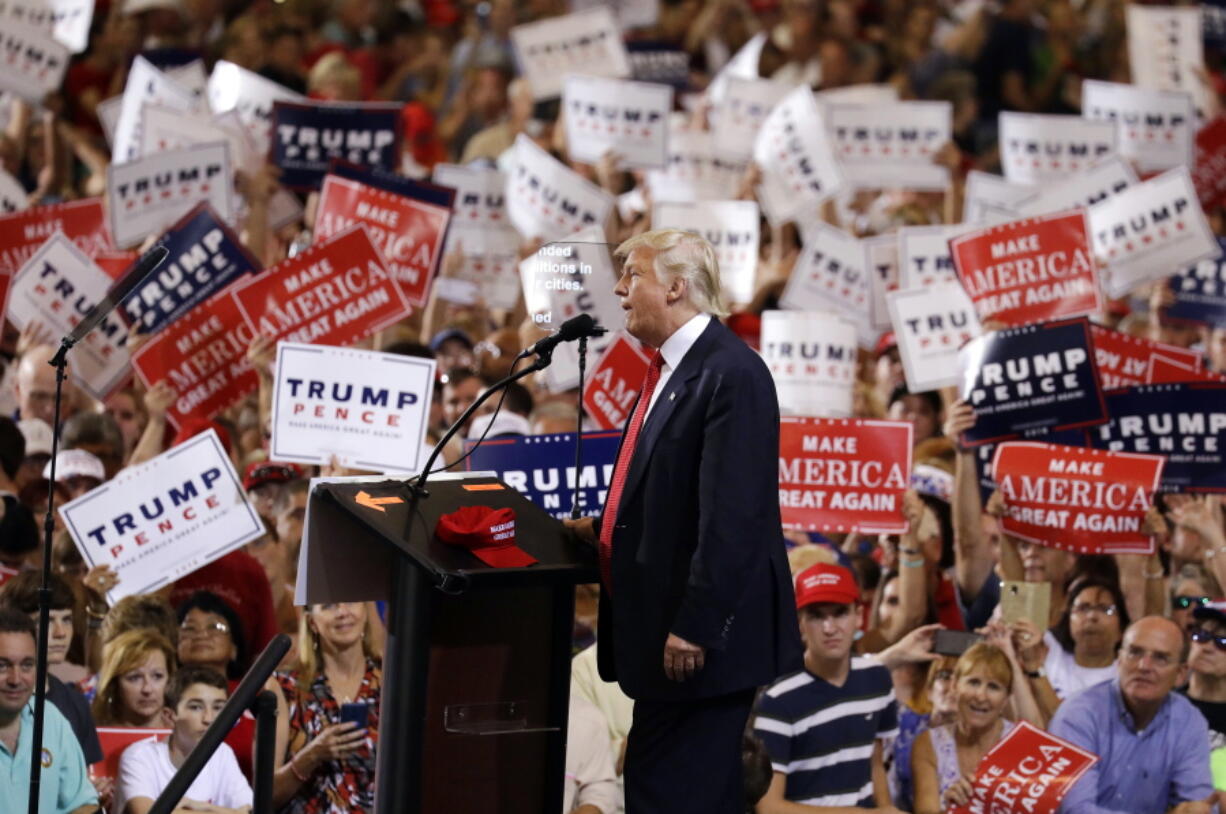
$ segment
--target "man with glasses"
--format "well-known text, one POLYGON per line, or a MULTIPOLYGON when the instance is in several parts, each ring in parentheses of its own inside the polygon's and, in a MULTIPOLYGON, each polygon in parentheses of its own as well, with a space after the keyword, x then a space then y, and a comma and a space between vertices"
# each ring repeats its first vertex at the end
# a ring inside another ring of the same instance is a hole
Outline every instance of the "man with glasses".
POLYGON ((1191 631, 1191 643, 1189 659, 1189 684, 1182 691, 1206 719, 1209 729, 1209 747, 1214 785, 1221 799, 1226 802, 1226 599, 1197 605, 1193 613, 1195 621, 1191 631))
POLYGON ((1108 814, 1112 812, 1168 812, 1172 814, 1208 814, 1215 795, 1210 775, 1208 728, 1204 718, 1186 697, 1171 691, 1186 680, 1188 647, 1182 630, 1171 620, 1150 615, 1132 624, 1125 632, 1120 652, 1117 678, 1089 688, 1064 701, 1051 722, 1050 732, 1098 755, 1100 759, 1069 791, 1060 810, 1066 814, 1108 814))

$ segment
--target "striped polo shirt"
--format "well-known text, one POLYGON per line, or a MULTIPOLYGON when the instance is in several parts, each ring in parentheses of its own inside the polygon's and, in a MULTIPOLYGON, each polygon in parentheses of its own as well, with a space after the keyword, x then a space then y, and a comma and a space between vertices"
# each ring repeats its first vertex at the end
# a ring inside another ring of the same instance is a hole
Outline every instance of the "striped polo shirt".
POLYGON ((817 806, 873 806, 871 759, 875 741, 897 735, 897 712, 890 672, 873 660, 854 656, 846 682, 839 688, 803 669, 776 680, 760 697, 754 719, 755 734, 763 741, 775 771, 787 775, 785 796, 788 801, 817 806))

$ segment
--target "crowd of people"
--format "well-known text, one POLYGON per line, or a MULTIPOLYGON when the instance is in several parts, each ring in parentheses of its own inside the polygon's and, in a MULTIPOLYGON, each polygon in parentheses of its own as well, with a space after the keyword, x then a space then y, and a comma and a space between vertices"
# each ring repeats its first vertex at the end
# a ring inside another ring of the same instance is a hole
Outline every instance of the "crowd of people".
MULTIPOLYGON (((805 667, 762 688, 744 738, 745 810, 771 814, 867 809, 937 813, 968 801, 983 756, 1023 720, 1100 757, 1064 799, 1065 812, 1207 813, 1226 801, 1226 522, 1218 496, 1160 494, 1149 517, 1153 554, 1082 555, 1017 539, 1000 531, 1001 500, 983 500, 975 451, 957 441, 976 421, 975 409, 952 392, 908 392, 897 342, 889 333, 860 353, 854 416, 911 422, 914 464, 927 472, 905 496, 906 534, 872 535, 766 529, 744 544, 788 546, 805 667), (1049 618, 1003 620, 1002 585, 1050 585, 1049 618), (980 634, 971 646, 936 647, 941 630, 980 634)), ((19 331, 6 320, 0 349, 0 794, 5 810, 23 811, 29 769, 43 514, 206 430, 216 431, 266 529, 264 536, 151 593, 106 602, 119 577, 108 566, 89 567, 57 514, 53 536, 42 812, 144 814, 191 751, 252 661, 277 632, 291 635, 296 646, 269 684, 278 704, 273 797, 277 810, 304 814, 372 811, 384 634, 381 604, 294 604, 310 477, 349 472, 338 465, 313 468, 269 460, 267 453, 275 343, 257 335, 246 352, 260 389, 226 411, 173 426, 167 415, 177 395, 167 381, 146 388, 135 378, 99 402, 70 380, 65 387, 58 459, 50 482, 56 338, 36 322, 19 331), (139 730, 121 756, 103 753, 119 730, 139 730), (365 721, 342 720, 342 706, 366 705, 365 721)), ((282 0, 249 3, 107 0, 96 3, 87 49, 74 57, 61 88, 37 105, 9 94, 0 97, 0 162, 36 207, 105 193, 109 153, 98 105, 121 94, 134 56, 230 61, 312 99, 403 104, 403 174, 426 179, 440 162, 503 168, 518 135, 527 137, 620 201, 604 231, 611 246, 651 228, 652 195, 644 172, 621 170, 613 153, 593 165, 570 158, 557 102, 536 100, 518 65, 510 29, 572 11, 566 0, 406 0, 282 0)), ((937 157, 952 179, 948 191, 876 190, 844 194, 820 216, 859 237, 890 234, 900 226, 957 222, 968 171, 999 171, 998 113, 1080 113, 1082 79, 1130 80, 1124 0, 913 0, 662 0, 613 6, 656 8, 655 23, 624 32, 630 46, 683 53, 689 71, 677 86, 677 128, 702 132, 713 125, 703 91, 743 45, 765 33, 757 75, 822 91, 865 85, 891 86, 901 98, 951 102, 954 136, 937 157)), ((435 292, 424 307, 361 345, 437 361, 427 440, 436 441, 542 332, 525 309, 448 302, 435 292)), ((608 814, 624 810, 620 778, 634 703, 597 673, 594 639, 599 585, 578 587, 563 811, 608 814)), ((1226 373, 1226 324, 1190 323, 1167 316, 1172 293, 1159 281, 1111 302, 1095 319, 1125 333, 1204 352, 1206 369, 1226 373)), ((580 413, 578 391, 551 392, 539 375, 511 388, 496 418, 478 416, 443 453, 455 462, 464 437, 572 432, 580 413)), ((273 230, 266 221, 279 170, 268 163, 235 179, 247 207, 239 234, 252 255, 268 267, 310 244, 315 193, 300 196, 304 215, 273 230)), ((227 812, 251 809, 254 723, 248 715, 234 728, 176 810, 227 812)), ((726 323, 755 347, 763 313, 776 308, 803 245, 805 224, 763 221, 754 297, 736 305, 726 323)), ((1223 90, 1222 55, 1206 30, 1204 83, 1213 99, 1223 90)), ((736 194, 752 201, 761 174, 750 164, 736 194)), ((541 235, 521 235, 521 259, 541 246, 541 235)), ((1226 237, 1221 207, 1205 211, 1217 235, 1226 237)), ((464 260, 454 252, 438 264, 444 277, 464 260)))

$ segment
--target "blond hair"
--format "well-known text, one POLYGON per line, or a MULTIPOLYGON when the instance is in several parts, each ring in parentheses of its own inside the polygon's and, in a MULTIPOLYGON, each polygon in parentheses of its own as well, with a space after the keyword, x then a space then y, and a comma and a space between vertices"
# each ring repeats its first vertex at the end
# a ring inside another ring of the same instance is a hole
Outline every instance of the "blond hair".
POLYGON ((614 257, 625 258, 635 249, 646 248, 654 252, 653 267, 661 283, 666 285, 679 276, 685 281, 688 301, 699 311, 717 317, 727 316, 728 310, 723 300, 718 263, 713 247, 700 234, 676 228, 665 228, 646 232, 630 238, 617 247, 614 257))
POLYGON ((995 645, 981 641, 968 648, 958 659, 954 672, 955 682, 977 668, 981 668, 993 679, 1005 686, 1007 692, 1011 692, 1013 680, 1012 664, 1002 649, 995 645))
MULTIPOLYGON (((310 624, 310 618, 314 605, 308 605, 299 616, 298 651, 295 668, 301 680, 310 681, 323 670, 323 661, 320 637, 310 624)), ((375 612, 371 603, 354 603, 363 605, 365 614, 361 644, 365 657, 379 661, 381 654, 376 650, 374 619, 375 612)))
POLYGON ((165 657, 167 668, 167 684, 174 675, 176 654, 169 640, 154 628, 137 628, 120 633, 104 645, 102 663, 98 678, 98 688, 91 709, 95 723, 99 725, 112 725, 120 722, 120 697, 118 691, 118 684, 123 675, 141 666, 152 653, 161 651, 165 657))

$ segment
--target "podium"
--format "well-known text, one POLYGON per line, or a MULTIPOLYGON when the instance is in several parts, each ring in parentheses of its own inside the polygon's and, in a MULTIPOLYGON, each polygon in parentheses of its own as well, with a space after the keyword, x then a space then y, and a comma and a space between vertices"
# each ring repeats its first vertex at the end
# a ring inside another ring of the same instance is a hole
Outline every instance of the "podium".
POLYGON ((312 484, 297 586, 299 604, 388 599, 387 635, 377 753, 375 807, 379 814, 449 813, 458 814, 536 814, 561 810, 568 705, 575 584, 598 581, 595 550, 566 536, 562 525, 489 472, 434 476, 427 484, 428 496, 415 498, 404 481, 381 478, 343 479, 312 484), (515 510, 516 544, 539 561, 525 568, 492 568, 465 549, 441 542, 434 535, 439 517, 469 504, 515 510))

